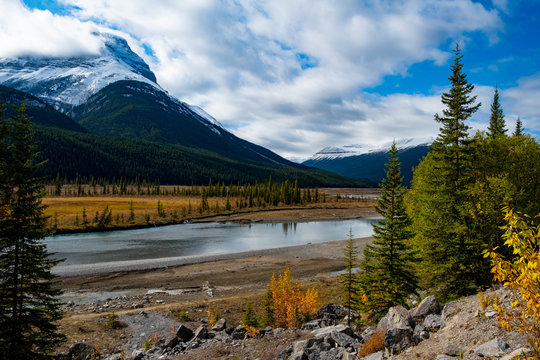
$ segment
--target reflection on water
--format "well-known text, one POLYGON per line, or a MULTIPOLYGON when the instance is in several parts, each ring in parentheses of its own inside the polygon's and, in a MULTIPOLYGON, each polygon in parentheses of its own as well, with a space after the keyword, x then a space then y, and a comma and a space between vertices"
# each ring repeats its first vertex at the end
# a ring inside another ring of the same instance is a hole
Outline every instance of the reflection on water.
POLYGON ((54 257, 67 259, 61 265, 87 264, 107 262, 186 256, 195 256, 263 249, 286 246, 346 239, 350 228, 355 237, 364 237, 372 235, 371 223, 375 220, 346 220, 342 221, 307 222, 236 224, 229 223, 183 224, 153 228, 108 232, 49 236, 45 241, 50 252, 55 253, 54 257))

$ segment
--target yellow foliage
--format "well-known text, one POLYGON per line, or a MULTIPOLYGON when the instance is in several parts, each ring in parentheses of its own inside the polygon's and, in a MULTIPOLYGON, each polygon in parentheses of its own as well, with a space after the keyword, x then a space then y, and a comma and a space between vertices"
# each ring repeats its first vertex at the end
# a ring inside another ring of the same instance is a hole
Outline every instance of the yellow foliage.
POLYGON ((278 276, 278 280, 272 275, 269 286, 272 296, 275 326, 294 328, 298 326, 300 322, 300 317, 313 314, 318 306, 318 291, 315 287, 308 289, 304 295, 300 288, 302 283, 293 282, 292 276, 288 266, 284 272, 278 276))
POLYGON ((252 326, 246 325, 243 321, 241 322, 242 326, 246 329, 246 334, 248 338, 253 338, 259 335, 260 334, 260 330, 252 326))
POLYGON ((504 234, 505 244, 513 250, 514 258, 506 259, 496 252, 497 248, 485 253, 485 257, 491 257, 492 271, 495 280, 512 289, 512 300, 510 307, 504 306, 498 298, 493 305, 498 314, 498 319, 502 327, 507 330, 515 331, 527 334, 531 345, 536 352, 540 354, 540 226, 535 227, 529 224, 519 215, 514 214, 512 210, 506 209, 505 219, 508 223, 506 233, 504 234))
POLYGON ((362 347, 358 352, 357 356, 361 358, 365 357, 376 352, 384 349, 385 341, 385 336, 386 332, 380 329, 376 329, 374 333, 370 336, 368 340, 362 347))

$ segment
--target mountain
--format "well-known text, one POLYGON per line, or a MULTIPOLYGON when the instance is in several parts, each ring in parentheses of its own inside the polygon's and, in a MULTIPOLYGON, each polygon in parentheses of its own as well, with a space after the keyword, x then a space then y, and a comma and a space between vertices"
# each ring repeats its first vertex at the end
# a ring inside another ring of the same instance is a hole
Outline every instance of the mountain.
POLYGON ((159 88, 156 82, 156 77, 145 62, 131 50, 125 40, 114 35, 98 33, 92 33, 102 41, 103 46, 99 54, 93 55, 83 55, 75 57, 36 57, 26 56, 15 59, 0 58, 0 83, 7 86, 29 93, 45 101, 64 113, 76 106, 82 104, 92 95, 111 83, 122 80, 134 80, 150 84, 159 88))
MULTIPOLYGON (((328 147, 323 149, 315 154, 308 160, 303 162, 302 164, 337 173, 341 175, 358 179, 364 178, 379 183, 385 178, 385 165, 388 160, 390 147, 392 143, 388 143, 377 146, 359 145, 351 145, 339 147, 328 147)), ((412 170, 429 151, 429 147, 434 140, 431 138, 422 138, 420 139, 402 139, 396 140, 396 146, 398 149, 398 157, 401 163, 401 174, 404 179, 404 184, 408 186, 412 178, 412 170)))
POLYGON ((171 96, 157 84, 155 76, 145 62, 131 50, 125 40, 109 34, 94 33, 104 44, 99 54, 67 58, 51 58, 25 57, 17 59, 0 59, 0 83, 29 93, 41 99, 68 115, 90 132, 105 136, 152 141, 157 143, 181 145, 203 150, 209 150, 232 160, 256 164, 277 165, 306 170, 305 166, 287 160, 267 149, 239 138, 228 131, 202 109, 185 103, 171 96))

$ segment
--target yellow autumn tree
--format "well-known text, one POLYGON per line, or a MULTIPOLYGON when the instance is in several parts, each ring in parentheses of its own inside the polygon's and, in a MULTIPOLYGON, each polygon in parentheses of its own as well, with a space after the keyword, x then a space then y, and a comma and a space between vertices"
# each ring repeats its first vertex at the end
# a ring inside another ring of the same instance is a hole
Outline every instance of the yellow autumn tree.
POLYGON ((274 325, 279 327, 296 328, 301 322, 301 320, 313 315, 318 306, 318 292, 315 287, 307 289, 305 293, 300 290, 301 283, 294 282, 290 271, 287 266, 283 274, 279 274, 277 281, 274 273, 271 277, 268 287, 272 295, 272 301, 273 319, 274 325))
MULTIPOLYGON (((509 259, 504 258, 501 254, 497 252, 497 248, 485 253, 485 257, 490 257, 492 265, 491 271, 494 275, 494 280, 500 282, 512 290, 512 300, 510 306, 503 304, 499 299, 495 299, 494 308, 498 314, 498 320, 504 329, 527 334, 530 343, 537 355, 540 355, 540 226, 534 226, 530 220, 519 214, 515 214, 511 209, 505 208, 505 219, 507 223, 506 231, 504 235, 505 245, 510 247, 513 252, 513 257, 509 259)), ((536 359, 536 356, 529 359, 536 359)))

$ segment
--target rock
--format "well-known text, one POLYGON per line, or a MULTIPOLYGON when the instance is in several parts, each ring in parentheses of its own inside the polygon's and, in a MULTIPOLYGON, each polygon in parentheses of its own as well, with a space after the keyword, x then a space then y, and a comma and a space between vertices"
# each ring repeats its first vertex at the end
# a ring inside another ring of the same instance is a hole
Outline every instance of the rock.
POLYGON ((447 343, 444 349, 444 354, 450 356, 454 357, 458 357, 463 354, 464 350, 464 349, 459 346, 452 343, 447 343))
POLYGON ((172 348, 176 346, 180 341, 179 337, 176 335, 171 335, 165 339, 164 346, 166 348, 172 348))
POLYGON ((327 304, 317 311, 317 318, 321 320, 326 325, 334 325, 338 324, 340 319, 341 319, 346 311, 346 308, 340 305, 336 304, 327 304))
POLYGON ((511 360, 517 357, 522 356, 526 356, 527 354, 530 350, 524 347, 517 349, 506 355, 501 358, 500 360, 511 360))
POLYGON ((395 355, 412 345, 411 339, 412 335, 412 330, 409 326, 405 328, 394 328, 390 329, 386 332, 385 339, 385 349, 388 355, 395 355))
POLYGON ((361 337, 364 341, 365 342, 367 342, 372 335, 375 331, 376 329, 376 327, 371 326, 369 327, 368 327, 362 332, 361 337))
POLYGON ((245 338, 245 332, 239 331, 238 331, 235 329, 230 336, 234 340, 241 340, 245 338))
POLYGON ((208 331, 205 325, 200 325, 195 331, 193 337, 193 339, 199 339, 203 340, 207 338, 208 332, 208 331))
POLYGON ((226 329, 226 321, 223 317, 216 322, 212 328, 212 331, 222 331, 226 329))
POLYGON ((509 348, 508 344, 499 338, 495 338, 490 341, 483 344, 476 348, 474 351, 478 356, 487 358, 492 357, 496 357, 504 355, 505 351, 509 348))
POLYGON ((68 360, 90 360, 99 356, 99 354, 95 347, 84 343, 75 343, 69 350, 67 357, 68 360))
POLYGON ((181 341, 186 342, 190 341, 193 337, 194 333, 193 332, 190 328, 183 324, 181 324, 178 329, 176 333, 176 335, 181 341))
POLYGON ((339 325, 330 326, 319 329, 313 330, 312 333, 315 337, 325 337, 325 336, 330 334, 335 331, 336 332, 342 333, 347 335, 353 338, 358 338, 358 337, 351 328, 343 324, 339 324, 339 325))
POLYGON ((412 341, 416 344, 420 343, 420 342, 429 338, 430 336, 429 332, 428 332, 423 324, 418 324, 414 329, 412 337, 412 341))
POLYGON ((321 320, 317 319, 303 324, 302 327, 303 330, 309 330, 320 329, 321 327, 321 320))
POLYGON ((344 360, 355 360, 359 358, 354 354, 349 352, 344 352, 341 359, 344 360))
POLYGON ((408 311, 404 307, 400 306, 396 306, 390 308, 388 312, 379 322, 377 329, 383 330, 387 330, 397 328, 410 328, 412 333, 412 327, 414 326, 414 322, 408 311))
POLYGON ((444 307, 441 314, 441 329, 445 327, 447 323, 450 319, 458 314, 461 310, 459 306, 459 301, 457 300, 447 303, 444 307))
POLYGON ((416 323, 422 322, 425 317, 431 314, 436 315, 441 314, 441 307, 437 299, 434 295, 430 295, 421 301, 419 305, 415 308, 410 311, 410 314, 416 323))
POLYGON ((356 343, 358 343, 358 340, 344 333, 338 332, 339 331, 334 331, 330 333, 328 337, 330 338, 337 344, 341 347, 347 347, 356 343))
POLYGON ((441 315, 438 315, 431 314, 427 315, 423 323, 423 324, 427 331, 434 332, 438 331, 441 327, 441 319, 442 321, 441 315))
POLYGON ((134 351, 133 351, 131 359, 136 360, 142 360, 145 356, 145 355, 144 351, 140 350, 136 350, 134 351))
POLYGON ((361 360, 383 360, 385 359, 383 351, 380 351, 373 353, 365 357, 361 358, 361 360))
POLYGON ((299 360, 313 358, 314 352, 319 352, 318 349, 311 349, 316 344, 322 343, 323 339, 314 338, 309 339, 295 342, 292 347, 292 352, 288 359, 292 359, 299 360), (310 358, 308 354, 312 355, 310 358))
POLYGON ((438 354, 435 360, 455 360, 459 359, 459 357, 455 357, 446 355, 444 354, 440 354, 439 356, 438 354))
POLYGON ((75 305, 76 304, 72 301, 68 301, 66 305, 69 307, 71 307, 75 305))

